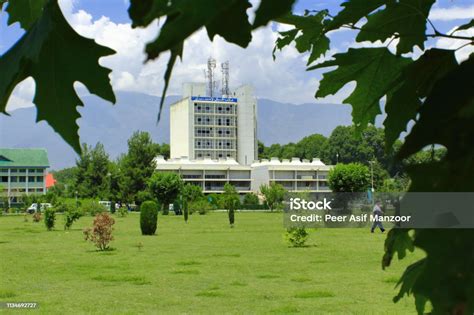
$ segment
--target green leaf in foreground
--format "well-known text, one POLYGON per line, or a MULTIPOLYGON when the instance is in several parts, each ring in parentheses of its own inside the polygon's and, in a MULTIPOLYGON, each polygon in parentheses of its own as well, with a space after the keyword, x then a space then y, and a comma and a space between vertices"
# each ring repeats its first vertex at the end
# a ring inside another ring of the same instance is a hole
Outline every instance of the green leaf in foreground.
MULTIPOLYGON (((9 0, 8 3, 6 10, 9 15, 8 22, 8 26, 18 21, 23 29, 28 30, 32 25, 41 15, 44 7, 48 0, 9 0)), ((0 2, 0 8, 2 3, 0 2)))
POLYGON ((255 19, 253 24, 253 28, 255 28, 266 25, 266 24, 273 19, 288 13, 290 12, 295 0, 262 0, 258 9, 257 8, 255 19))
POLYGON ((99 58, 113 54, 113 50, 96 44, 93 40, 85 38, 77 34, 69 25, 62 14, 57 1, 50 1, 45 7, 41 17, 13 47, 0 57, 0 112, 6 113, 6 104, 15 86, 22 81, 31 76, 36 82, 36 93, 33 101, 37 108, 37 121, 45 120, 77 152, 81 151, 78 134, 78 126, 76 122, 80 115, 75 107, 84 105, 76 93, 73 86, 75 82, 82 82, 90 92, 115 103, 115 97, 109 81, 109 70, 100 66, 98 62, 99 58))
POLYGON ((352 105, 353 109, 352 115, 355 126, 360 130, 366 127, 368 123, 374 123, 376 116, 381 113, 380 108, 380 99, 387 94, 402 71, 411 61, 410 59, 394 55, 386 48, 365 48, 355 49, 351 48, 345 53, 335 55, 335 60, 328 61, 308 68, 310 70, 328 67, 337 66, 335 70, 325 73, 315 97, 325 97, 329 95, 334 94, 344 87, 349 82, 356 81, 356 88, 343 102, 352 105))
POLYGON ((420 118, 408 136, 399 153, 399 158, 405 158, 431 144, 443 144, 448 150, 448 158, 463 157, 470 156, 474 151, 474 81, 472 80, 474 71, 474 54, 469 59, 458 66, 436 82, 419 112, 420 118))
POLYGON ((397 53, 400 54, 412 51, 415 45, 423 49, 426 38, 426 29, 427 17, 434 0, 402 0, 398 1, 388 1, 385 8, 368 16, 368 20, 356 37, 357 42, 368 41, 374 42, 378 40, 383 41, 396 35, 399 39, 397 46, 397 53))
POLYGON ((405 130, 409 121, 415 118, 418 111, 422 103, 421 99, 425 98, 431 91, 435 82, 458 65, 453 50, 435 49, 430 49, 423 54, 420 58, 405 68, 399 77, 393 90, 388 93, 385 109, 387 116, 384 122, 385 130, 386 148, 390 149, 395 141, 399 136, 401 132, 405 130))
POLYGON ((344 25, 350 24, 354 24, 364 17, 370 14, 370 13, 386 3, 387 0, 350 0, 341 4, 344 8, 337 14, 329 25, 329 29, 333 30, 339 28, 344 25))

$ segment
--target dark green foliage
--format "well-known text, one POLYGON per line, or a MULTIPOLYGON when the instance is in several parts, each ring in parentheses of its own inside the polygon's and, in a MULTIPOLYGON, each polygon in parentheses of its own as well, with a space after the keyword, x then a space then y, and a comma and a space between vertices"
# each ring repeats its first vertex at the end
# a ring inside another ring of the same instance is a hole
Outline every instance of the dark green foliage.
POLYGON ((81 153, 79 157, 76 161, 76 166, 74 188, 80 197, 87 198, 97 197, 102 198, 106 198, 108 195, 108 181, 107 176, 109 173, 109 157, 105 150, 104 146, 100 143, 97 143, 95 147, 88 146, 87 144, 83 144, 81 153))
MULTIPOLYGON (((25 30, 28 30, 32 25, 41 15, 44 7, 48 0, 27 1, 29 0, 9 0, 6 10, 9 16, 8 21, 8 26, 16 22, 19 22, 21 27, 25 30)), ((0 1, 0 10, 3 3, 3 1, 0 1)))
POLYGON ((82 213, 87 213, 92 216, 96 216, 96 215, 107 211, 106 207, 103 207, 105 206, 99 204, 98 201, 93 200, 89 200, 83 202, 80 208, 82 213))
POLYGON ((243 207, 247 208, 250 207, 258 206, 259 204, 259 199, 257 195, 253 193, 249 193, 245 195, 243 201, 243 207))
POLYGON ((44 220, 47 230, 52 230, 54 227, 56 218, 55 214, 55 210, 51 208, 49 208, 44 211, 44 220))
POLYGON ((305 244, 309 235, 309 234, 304 227, 291 227, 293 228, 288 228, 285 234, 285 238, 288 243, 291 247, 303 247, 305 244))
POLYGON ((145 196, 137 193, 147 191, 147 181, 153 173, 155 169, 154 159, 160 153, 160 146, 152 141, 150 134, 146 132, 140 132, 138 131, 133 133, 133 134, 128 141, 128 153, 119 160, 118 164, 121 174, 119 185, 122 196, 122 201, 133 202, 139 205, 143 201, 150 199, 145 196))
POLYGON ((400 73, 405 66, 410 63, 409 59, 394 55, 386 48, 362 48, 356 49, 350 48, 348 52, 334 55, 335 60, 325 62, 309 68, 311 70, 334 66, 339 66, 336 70, 325 73, 315 97, 325 97, 331 94, 334 94, 350 81, 357 81, 356 89, 342 102, 353 105, 353 113, 352 111, 354 125, 361 131, 366 128, 369 123, 374 124, 376 115, 381 114, 380 107, 380 99, 385 95, 395 79, 397 79, 400 73), (384 71, 379 71, 382 66, 384 71))
POLYGON ((153 201, 146 201, 140 205, 140 226, 142 235, 154 235, 156 231, 157 227, 158 208, 158 204, 153 201))
POLYGON ((73 88, 74 82, 81 82, 87 87, 89 91, 111 102, 115 102, 115 97, 110 84, 109 77, 110 70, 99 66, 98 58, 114 54, 112 49, 96 44, 94 40, 83 37, 76 33, 63 16, 57 0, 47 1, 42 11, 40 3, 45 1, 24 1, 14 0, 8 6, 11 15, 9 21, 20 21, 21 25, 27 28, 25 33, 18 42, 0 57, 0 67, 2 75, 0 79, 0 112, 5 113, 7 102, 15 86, 28 77, 34 77, 36 89, 34 101, 38 111, 37 121, 45 120, 61 137, 79 153, 81 151, 78 134, 78 126, 76 122, 80 115, 75 107, 84 105, 73 88), (28 9, 24 6, 26 2, 32 6, 28 9))

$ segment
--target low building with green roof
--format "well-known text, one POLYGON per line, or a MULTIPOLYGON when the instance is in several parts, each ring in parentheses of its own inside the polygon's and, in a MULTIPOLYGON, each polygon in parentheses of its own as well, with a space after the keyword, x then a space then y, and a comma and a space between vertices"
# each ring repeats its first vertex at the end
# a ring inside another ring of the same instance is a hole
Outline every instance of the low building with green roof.
POLYGON ((27 149, 5 148, 0 148, 0 188, 2 195, 7 196, 11 199, 15 199, 20 196, 34 194, 46 194, 46 182, 45 178, 49 167, 49 161, 46 149, 27 149))

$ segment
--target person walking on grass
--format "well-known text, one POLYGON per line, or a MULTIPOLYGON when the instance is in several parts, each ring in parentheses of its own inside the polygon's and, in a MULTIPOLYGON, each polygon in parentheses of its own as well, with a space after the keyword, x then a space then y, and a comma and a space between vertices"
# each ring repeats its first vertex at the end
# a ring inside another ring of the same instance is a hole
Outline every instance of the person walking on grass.
POLYGON ((381 202, 377 200, 374 206, 373 211, 374 220, 373 224, 371 228, 371 233, 374 233, 375 228, 378 227, 379 227, 382 233, 385 231, 384 226, 383 228, 382 221, 378 218, 381 217, 383 214, 383 212, 381 208, 381 202))

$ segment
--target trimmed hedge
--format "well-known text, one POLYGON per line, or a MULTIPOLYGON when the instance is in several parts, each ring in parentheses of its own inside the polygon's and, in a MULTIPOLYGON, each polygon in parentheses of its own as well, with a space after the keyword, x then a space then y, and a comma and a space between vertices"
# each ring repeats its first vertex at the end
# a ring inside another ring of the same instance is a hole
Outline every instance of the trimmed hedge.
POLYGON ((140 227, 143 235, 151 235, 155 234, 157 227, 158 204, 153 201, 146 201, 141 204, 140 209, 140 227))

